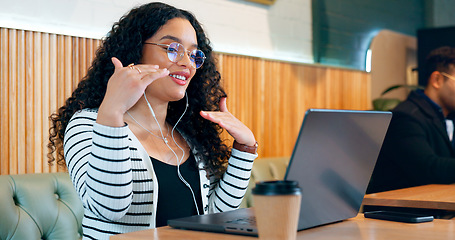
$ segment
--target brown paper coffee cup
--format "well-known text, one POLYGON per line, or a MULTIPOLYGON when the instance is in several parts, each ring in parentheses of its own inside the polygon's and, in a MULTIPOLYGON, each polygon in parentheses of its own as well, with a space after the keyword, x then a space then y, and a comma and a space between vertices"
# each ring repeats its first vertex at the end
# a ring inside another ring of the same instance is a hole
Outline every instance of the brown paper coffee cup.
POLYGON ((272 181, 268 182, 259 182, 253 190, 253 198, 254 208, 258 230, 259 239, 264 240, 295 240, 296 238, 298 221, 300 210, 301 194, 296 182, 290 181, 272 181))

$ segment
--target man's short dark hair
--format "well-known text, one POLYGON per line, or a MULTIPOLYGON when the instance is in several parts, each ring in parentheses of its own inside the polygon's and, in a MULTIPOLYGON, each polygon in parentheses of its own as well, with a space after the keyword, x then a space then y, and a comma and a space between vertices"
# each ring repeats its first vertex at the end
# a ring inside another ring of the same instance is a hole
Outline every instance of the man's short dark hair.
POLYGON ((422 69, 424 78, 423 79, 422 85, 426 86, 428 84, 428 80, 430 76, 434 71, 445 72, 449 72, 451 65, 455 66, 455 48, 446 46, 432 50, 427 57, 424 65, 422 69))

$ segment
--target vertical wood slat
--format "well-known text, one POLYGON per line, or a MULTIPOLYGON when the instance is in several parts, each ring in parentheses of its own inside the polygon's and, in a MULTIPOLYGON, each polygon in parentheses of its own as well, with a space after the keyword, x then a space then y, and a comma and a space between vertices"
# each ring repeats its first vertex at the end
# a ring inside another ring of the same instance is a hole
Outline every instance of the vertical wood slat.
POLYGON ((47 148, 44 146, 47 146, 47 141, 49 125, 48 117, 51 112, 50 107, 51 97, 51 92, 50 85, 51 87, 50 78, 50 47, 49 49, 50 41, 50 34, 42 34, 41 51, 42 52, 41 59, 41 67, 42 71, 40 75, 41 77, 42 97, 41 101, 42 107, 42 121, 41 136, 43 137, 42 141, 43 147, 40 155, 42 160, 41 162, 42 172, 50 172, 50 167, 47 163, 47 148))
MULTIPOLYGON (((79 63, 80 61, 80 53, 79 55, 80 49, 80 42, 78 37, 75 37, 72 42, 73 45, 71 49, 70 49, 72 53, 72 63, 79 63)), ((73 69, 72 74, 72 86, 74 87, 73 90, 77 85, 77 84, 81 78, 80 71, 77 69, 73 69)))
POLYGON ((46 118, 43 114, 43 101, 42 103, 43 96, 42 94, 43 90, 42 67, 42 63, 41 58, 43 54, 42 51, 42 34, 34 34, 33 49, 33 57, 31 66, 33 66, 34 70, 32 79, 29 80, 34 83, 34 89, 33 103, 35 104, 34 109, 34 119, 32 119, 34 126, 35 126, 33 134, 34 134, 33 145, 34 149, 32 157, 35 162, 34 172, 43 172, 43 168, 42 161, 35 161, 37 159, 42 159, 42 153, 41 149, 45 149, 44 146, 44 136, 41 127, 43 122, 46 118))
POLYGON ((67 97, 70 96, 74 88, 73 79, 72 77, 73 73, 72 69, 73 57, 73 50, 72 52, 73 43, 72 45, 73 38, 69 36, 65 36, 63 41, 64 45, 63 47, 64 51, 63 50, 64 55, 63 57, 64 59, 62 64, 64 68, 64 80, 65 84, 63 98, 61 102, 59 102, 59 106, 63 105, 67 97))
POLYGON ((21 30, 17 32, 17 45, 18 59, 21 59, 17 63, 16 73, 17 79, 16 83, 17 93, 16 97, 17 101, 17 131, 16 133, 18 137, 17 145, 18 163, 17 173, 26 173, 26 150, 25 152, 26 144, 26 140, 25 142, 26 134, 25 116, 26 111, 25 106, 25 87, 26 89, 25 74, 25 31, 21 30))
POLYGON ((19 83, 22 83, 24 88, 25 97, 23 98, 24 102, 24 110, 23 114, 25 117, 24 121, 25 137, 24 151, 25 153, 25 164, 24 173, 31 172, 35 172, 35 164, 34 151, 35 153, 34 144, 34 127, 35 125, 34 120, 35 112, 35 108, 40 107, 35 105, 34 98, 34 92, 35 86, 33 81, 34 77, 34 68, 33 55, 34 47, 33 49, 34 36, 33 32, 27 31, 26 30, 25 35, 24 43, 25 59, 24 64, 25 76, 23 77, 24 81, 19 83))
POLYGON ((17 31, 15 30, 9 29, 9 37, 8 41, 9 49, 8 61, 9 65, 8 68, 9 90, 8 94, 10 102, 9 103, 9 125, 8 127, 9 131, 10 141, 8 141, 10 157, 9 173, 18 173, 18 165, 19 161, 18 154, 18 140, 17 125, 18 121, 17 112, 17 73, 18 58, 17 45, 17 31))
MULTIPOLYGON (((58 54, 57 56, 58 48, 58 42, 56 34, 49 34, 49 46, 48 44, 49 51, 49 65, 47 71, 49 71, 49 109, 48 116, 54 112, 58 109, 57 105, 59 94, 58 85, 59 70, 57 65, 58 59, 58 54)), ((50 172, 58 172, 57 164, 53 164, 50 168, 50 172)))
MULTIPOLYGON (((86 73, 100 41, 98 40, 19 30, 0 28, 0 114, 0 174, 10 174, 40 172, 56 172, 61 170, 55 165, 49 166, 47 162, 47 149, 49 124, 48 117, 60 107, 86 73)), ((259 153, 261 157, 290 156, 305 110, 311 108, 356 109, 361 110, 370 109, 370 74, 362 72, 336 68, 281 62, 250 57, 222 54, 215 54, 218 59, 218 64, 222 77, 223 84, 228 95, 228 109, 251 129, 260 144, 259 153)), ((229 145, 232 138, 226 133, 222 136, 227 139, 229 145)))

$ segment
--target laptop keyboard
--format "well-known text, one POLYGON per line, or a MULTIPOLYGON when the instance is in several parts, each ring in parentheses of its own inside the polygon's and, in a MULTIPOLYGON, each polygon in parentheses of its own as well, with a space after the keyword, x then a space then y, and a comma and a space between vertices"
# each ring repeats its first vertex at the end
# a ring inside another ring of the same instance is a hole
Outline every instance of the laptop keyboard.
POLYGON ((226 221, 226 223, 239 224, 252 225, 256 225, 256 220, 255 216, 250 216, 252 217, 245 218, 241 218, 233 220, 226 221))

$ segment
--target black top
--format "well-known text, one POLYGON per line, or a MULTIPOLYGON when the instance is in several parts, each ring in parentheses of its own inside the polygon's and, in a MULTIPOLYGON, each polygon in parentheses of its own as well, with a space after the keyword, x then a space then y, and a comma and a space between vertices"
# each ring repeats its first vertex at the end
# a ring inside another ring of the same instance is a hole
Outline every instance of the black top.
MULTIPOLYGON (((156 227, 165 226, 167 225, 167 220, 189 216, 198 214, 196 209, 190 189, 180 180, 177 174, 177 166, 166 164, 150 156, 158 182, 158 198, 156 218, 156 227)), ((201 196, 199 172, 193 153, 189 157, 184 163, 180 165, 180 172, 182 176, 190 185, 194 193, 199 210, 202 214, 202 200, 201 196)))
POLYGON ((400 103, 393 111, 393 116, 380 153, 368 188, 367 193, 371 193, 403 188, 429 184, 444 184, 455 183, 455 152, 449 139, 446 128, 444 117, 439 109, 419 92, 412 91, 405 102, 400 103))

